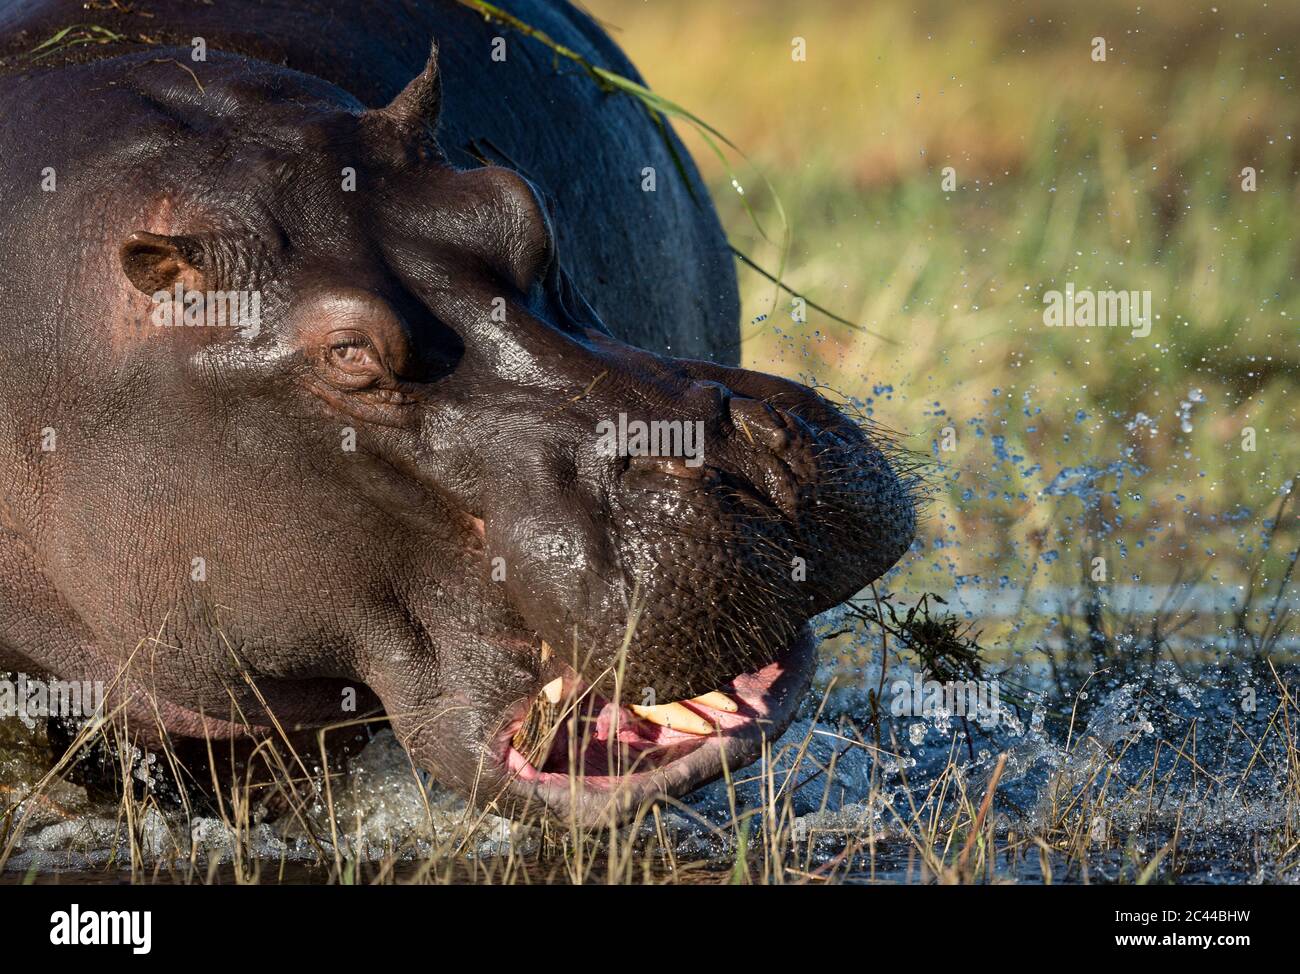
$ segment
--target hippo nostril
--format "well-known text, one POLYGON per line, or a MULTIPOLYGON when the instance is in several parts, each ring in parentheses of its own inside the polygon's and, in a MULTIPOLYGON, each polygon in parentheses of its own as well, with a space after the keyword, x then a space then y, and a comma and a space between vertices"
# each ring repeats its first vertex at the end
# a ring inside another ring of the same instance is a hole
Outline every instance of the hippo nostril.
POLYGON ((730 407, 733 423, 741 435, 773 452, 783 452, 791 445, 792 439, 788 424, 781 412, 765 402, 748 398, 732 397, 730 407))
POLYGON ((726 427, 730 421, 730 403, 734 392, 723 383, 711 380, 693 380, 691 384, 692 394, 690 398, 698 415, 704 416, 710 431, 718 431, 726 427))
POLYGON ((692 387, 702 391, 704 395, 713 400, 714 411, 725 412, 733 395, 732 390, 720 382, 712 380, 693 380, 692 387))

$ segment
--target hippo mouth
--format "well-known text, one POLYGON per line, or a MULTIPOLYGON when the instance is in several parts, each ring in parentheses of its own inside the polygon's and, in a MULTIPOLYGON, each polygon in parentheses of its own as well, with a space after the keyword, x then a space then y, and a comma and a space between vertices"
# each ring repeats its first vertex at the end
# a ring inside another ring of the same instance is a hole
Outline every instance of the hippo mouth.
POLYGON ((650 707, 625 704, 600 695, 571 670, 551 682, 532 700, 520 701, 507 716, 490 749, 490 758, 504 783, 498 800, 513 813, 542 812, 563 822, 589 825, 616 824, 654 801, 677 799, 712 781, 748 766, 762 755, 765 743, 775 742, 790 724, 811 683, 816 664, 816 644, 806 624, 777 660, 753 672, 739 674, 717 691, 691 700, 650 707), (547 740, 531 745, 521 738, 538 708, 554 715, 545 728, 547 740))

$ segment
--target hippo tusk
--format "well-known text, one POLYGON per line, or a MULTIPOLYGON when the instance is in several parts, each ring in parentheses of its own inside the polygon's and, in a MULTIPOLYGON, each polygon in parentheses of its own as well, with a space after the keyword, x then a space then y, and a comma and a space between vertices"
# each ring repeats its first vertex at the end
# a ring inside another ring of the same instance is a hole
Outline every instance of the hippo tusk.
POLYGON ((733 714, 738 712, 739 706, 732 698, 719 691, 712 691, 690 699, 688 703, 694 704, 720 711, 733 714))
POLYGON ((557 677, 542 688, 541 692, 548 702, 552 704, 558 704, 563 694, 563 677, 557 677))
POLYGON ((691 710, 680 703, 671 703, 666 705, 648 706, 634 705, 630 707, 633 713, 651 723, 676 731, 705 736, 711 735, 715 730, 714 725, 701 715, 691 710))

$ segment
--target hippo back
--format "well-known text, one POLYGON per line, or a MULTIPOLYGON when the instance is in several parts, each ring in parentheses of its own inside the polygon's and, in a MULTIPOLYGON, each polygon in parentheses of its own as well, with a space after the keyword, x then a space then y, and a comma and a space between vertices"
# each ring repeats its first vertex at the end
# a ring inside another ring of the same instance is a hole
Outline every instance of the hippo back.
MULTIPOLYGON (((615 336, 654 351, 733 364, 738 356, 738 302, 733 261, 717 218, 693 164, 674 134, 659 127, 636 98, 604 90, 577 63, 557 58, 543 44, 489 21, 452 0, 370 0, 363 4, 339 4, 324 0, 216 0, 208 5, 169 0, 149 4, 147 20, 135 8, 97 10, 89 17, 78 0, 25 0, 0 10, 0 85, 38 83, 61 64, 97 59, 151 46, 189 48, 200 37, 209 49, 245 55, 324 78, 370 106, 386 105, 425 64, 431 38, 437 38, 444 96, 439 135, 444 150, 455 165, 470 167, 485 161, 515 167, 537 186, 551 205, 562 265, 615 336), (137 42, 74 46, 34 61, 29 52, 68 26, 88 23, 137 42), (654 190, 643 189, 647 168, 655 171, 654 190)), ((566 2, 511 0, 502 7, 593 64, 639 81, 635 68, 593 20, 566 2)), ((11 126, 58 124, 48 117, 5 120, 11 126)), ((201 80, 203 64, 192 65, 201 80)))

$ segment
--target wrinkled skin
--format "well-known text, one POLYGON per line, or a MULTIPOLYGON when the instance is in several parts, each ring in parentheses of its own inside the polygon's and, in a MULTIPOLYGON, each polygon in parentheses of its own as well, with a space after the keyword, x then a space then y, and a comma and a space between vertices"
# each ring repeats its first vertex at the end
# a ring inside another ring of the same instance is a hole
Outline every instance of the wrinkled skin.
MULTIPOLYGON (((152 3, 147 32, 161 43, 83 47, 33 64, 21 54, 83 15, 79 3, 19 3, 1 12, 0 276, 0 666, 112 683, 113 700, 144 734, 258 737, 272 726, 311 727, 384 712, 417 763, 482 804, 511 815, 532 807, 590 822, 625 815, 654 796, 680 794, 756 756, 762 738, 780 732, 807 686, 813 654, 804 623, 887 571, 910 543, 915 521, 908 487, 875 441, 808 388, 738 367, 734 271, 715 217, 681 147, 699 202, 692 201, 659 131, 630 98, 603 94, 581 72, 556 70, 546 49, 512 34, 506 63, 489 58, 497 28, 449 3, 346 5, 326 18, 314 3, 152 3), (505 759, 508 735, 549 680, 679 701, 760 672, 742 725, 647 772, 573 788, 552 773, 521 782, 505 759), (184 288, 259 292, 260 327, 156 328, 152 293, 184 288), (595 429, 623 413, 630 419, 703 423, 703 461, 603 455, 595 429), (657 192, 641 191, 642 167, 658 168, 657 192), (206 38, 207 61, 190 61, 191 37, 206 38), (45 166, 58 174, 54 193, 40 188, 45 166)), ((567 4, 518 3, 511 10, 599 64, 636 76, 605 35, 567 4)), ((132 12, 108 11, 96 20, 132 38, 145 28, 132 12)))

